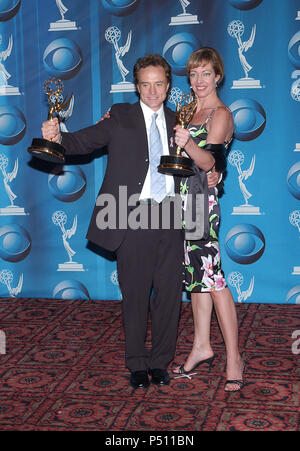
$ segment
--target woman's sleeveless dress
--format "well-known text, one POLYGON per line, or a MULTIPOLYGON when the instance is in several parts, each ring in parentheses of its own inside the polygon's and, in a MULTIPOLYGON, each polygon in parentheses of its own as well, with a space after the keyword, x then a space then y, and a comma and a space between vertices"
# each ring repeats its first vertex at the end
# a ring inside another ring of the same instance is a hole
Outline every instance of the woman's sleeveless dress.
MULTIPOLYGON (((209 235, 206 239, 194 240, 185 240, 184 282, 185 288, 188 292, 209 292, 223 289, 227 286, 224 274, 221 265, 220 250, 218 237, 220 218, 220 209, 217 188, 208 188, 208 209, 209 235)), ((211 113, 204 124, 197 126, 189 126, 190 134, 199 147, 204 147, 206 144, 206 140, 208 132, 206 126, 213 113, 211 113)), ((189 177, 181 181, 181 195, 183 196, 189 193, 189 177)), ((229 143, 224 143, 225 149, 229 143)))

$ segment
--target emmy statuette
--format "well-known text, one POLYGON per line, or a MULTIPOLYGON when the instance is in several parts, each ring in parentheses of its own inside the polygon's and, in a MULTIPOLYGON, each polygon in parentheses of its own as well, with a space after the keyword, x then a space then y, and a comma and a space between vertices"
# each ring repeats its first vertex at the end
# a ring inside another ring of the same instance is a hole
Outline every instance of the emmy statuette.
MULTIPOLYGON (((193 160, 187 157, 181 156, 182 149, 177 145, 176 154, 174 155, 164 155, 161 157, 160 164, 158 167, 158 172, 165 174, 186 177, 194 175, 193 164, 193 160)), ((197 105, 196 101, 191 94, 183 94, 180 98, 177 104, 176 109, 176 121, 182 128, 186 128, 191 120, 193 116, 196 109, 197 105)))
MULTIPOLYGON (((49 108, 47 120, 53 120, 55 112, 57 115, 64 110, 66 110, 70 102, 72 95, 68 98, 63 98, 62 92, 63 90, 63 84, 61 80, 55 77, 52 77, 44 82, 44 91, 48 98, 49 108)), ((28 149, 28 152, 34 156, 43 160, 54 163, 64 163, 65 159, 64 155, 65 151, 64 147, 60 144, 43 138, 34 138, 31 145, 28 149)))

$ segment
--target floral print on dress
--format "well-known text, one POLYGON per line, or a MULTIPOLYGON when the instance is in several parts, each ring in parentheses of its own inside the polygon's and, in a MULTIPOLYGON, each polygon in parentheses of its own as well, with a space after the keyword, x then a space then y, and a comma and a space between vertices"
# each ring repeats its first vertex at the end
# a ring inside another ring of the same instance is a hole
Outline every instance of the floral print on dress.
MULTIPOLYGON (((185 241, 184 256, 185 280, 184 278, 185 289, 189 292, 209 292, 221 290, 227 286, 221 265, 220 250, 218 237, 220 218, 220 207, 216 187, 209 190, 208 202, 209 204, 209 234, 210 236, 208 240, 197 240, 185 241)), ((207 133, 205 123, 200 126, 193 126, 190 130, 191 135, 199 147, 205 146, 207 133)), ((188 178, 181 180, 180 190, 183 200, 188 193, 188 178)))

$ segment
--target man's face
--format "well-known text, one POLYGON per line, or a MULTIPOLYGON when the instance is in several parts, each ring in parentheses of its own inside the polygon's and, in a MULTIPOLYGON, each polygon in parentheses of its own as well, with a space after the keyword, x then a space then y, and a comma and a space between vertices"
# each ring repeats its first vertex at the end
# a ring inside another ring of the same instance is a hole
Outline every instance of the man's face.
POLYGON ((138 75, 138 84, 137 88, 140 96, 141 101, 154 111, 158 111, 166 98, 169 86, 163 67, 159 66, 148 66, 147 68, 143 68, 139 70, 138 75))

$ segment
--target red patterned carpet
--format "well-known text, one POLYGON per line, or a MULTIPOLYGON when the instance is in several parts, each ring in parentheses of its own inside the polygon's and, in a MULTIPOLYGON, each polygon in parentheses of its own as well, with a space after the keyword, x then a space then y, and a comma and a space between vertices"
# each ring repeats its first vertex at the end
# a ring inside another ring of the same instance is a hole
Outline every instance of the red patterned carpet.
MULTIPOLYGON (((300 431, 299 404, 299 370, 300 346, 292 336, 293 332, 300 329, 300 307, 296 305, 252 304, 237 304, 240 327, 240 345, 247 358, 245 377, 247 384, 241 393, 224 394, 224 346, 215 318, 212 327, 212 343, 217 356, 211 368, 202 367, 192 379, 173 379, 168 387, 158 388, 152 385, 146 390, 134 391, 128 384, 129 376, 124 364, 124 343, 120 302, 96 301, 77 301, 33 299, 0 299, 0 328, 6 339, 6 352, 0 354, 0 430, 31 431, 129 431, 300 431)), ((192 344, 192 316, 190 303, 183 303, 179 331, 176 361, 182 363, 192 344)))

